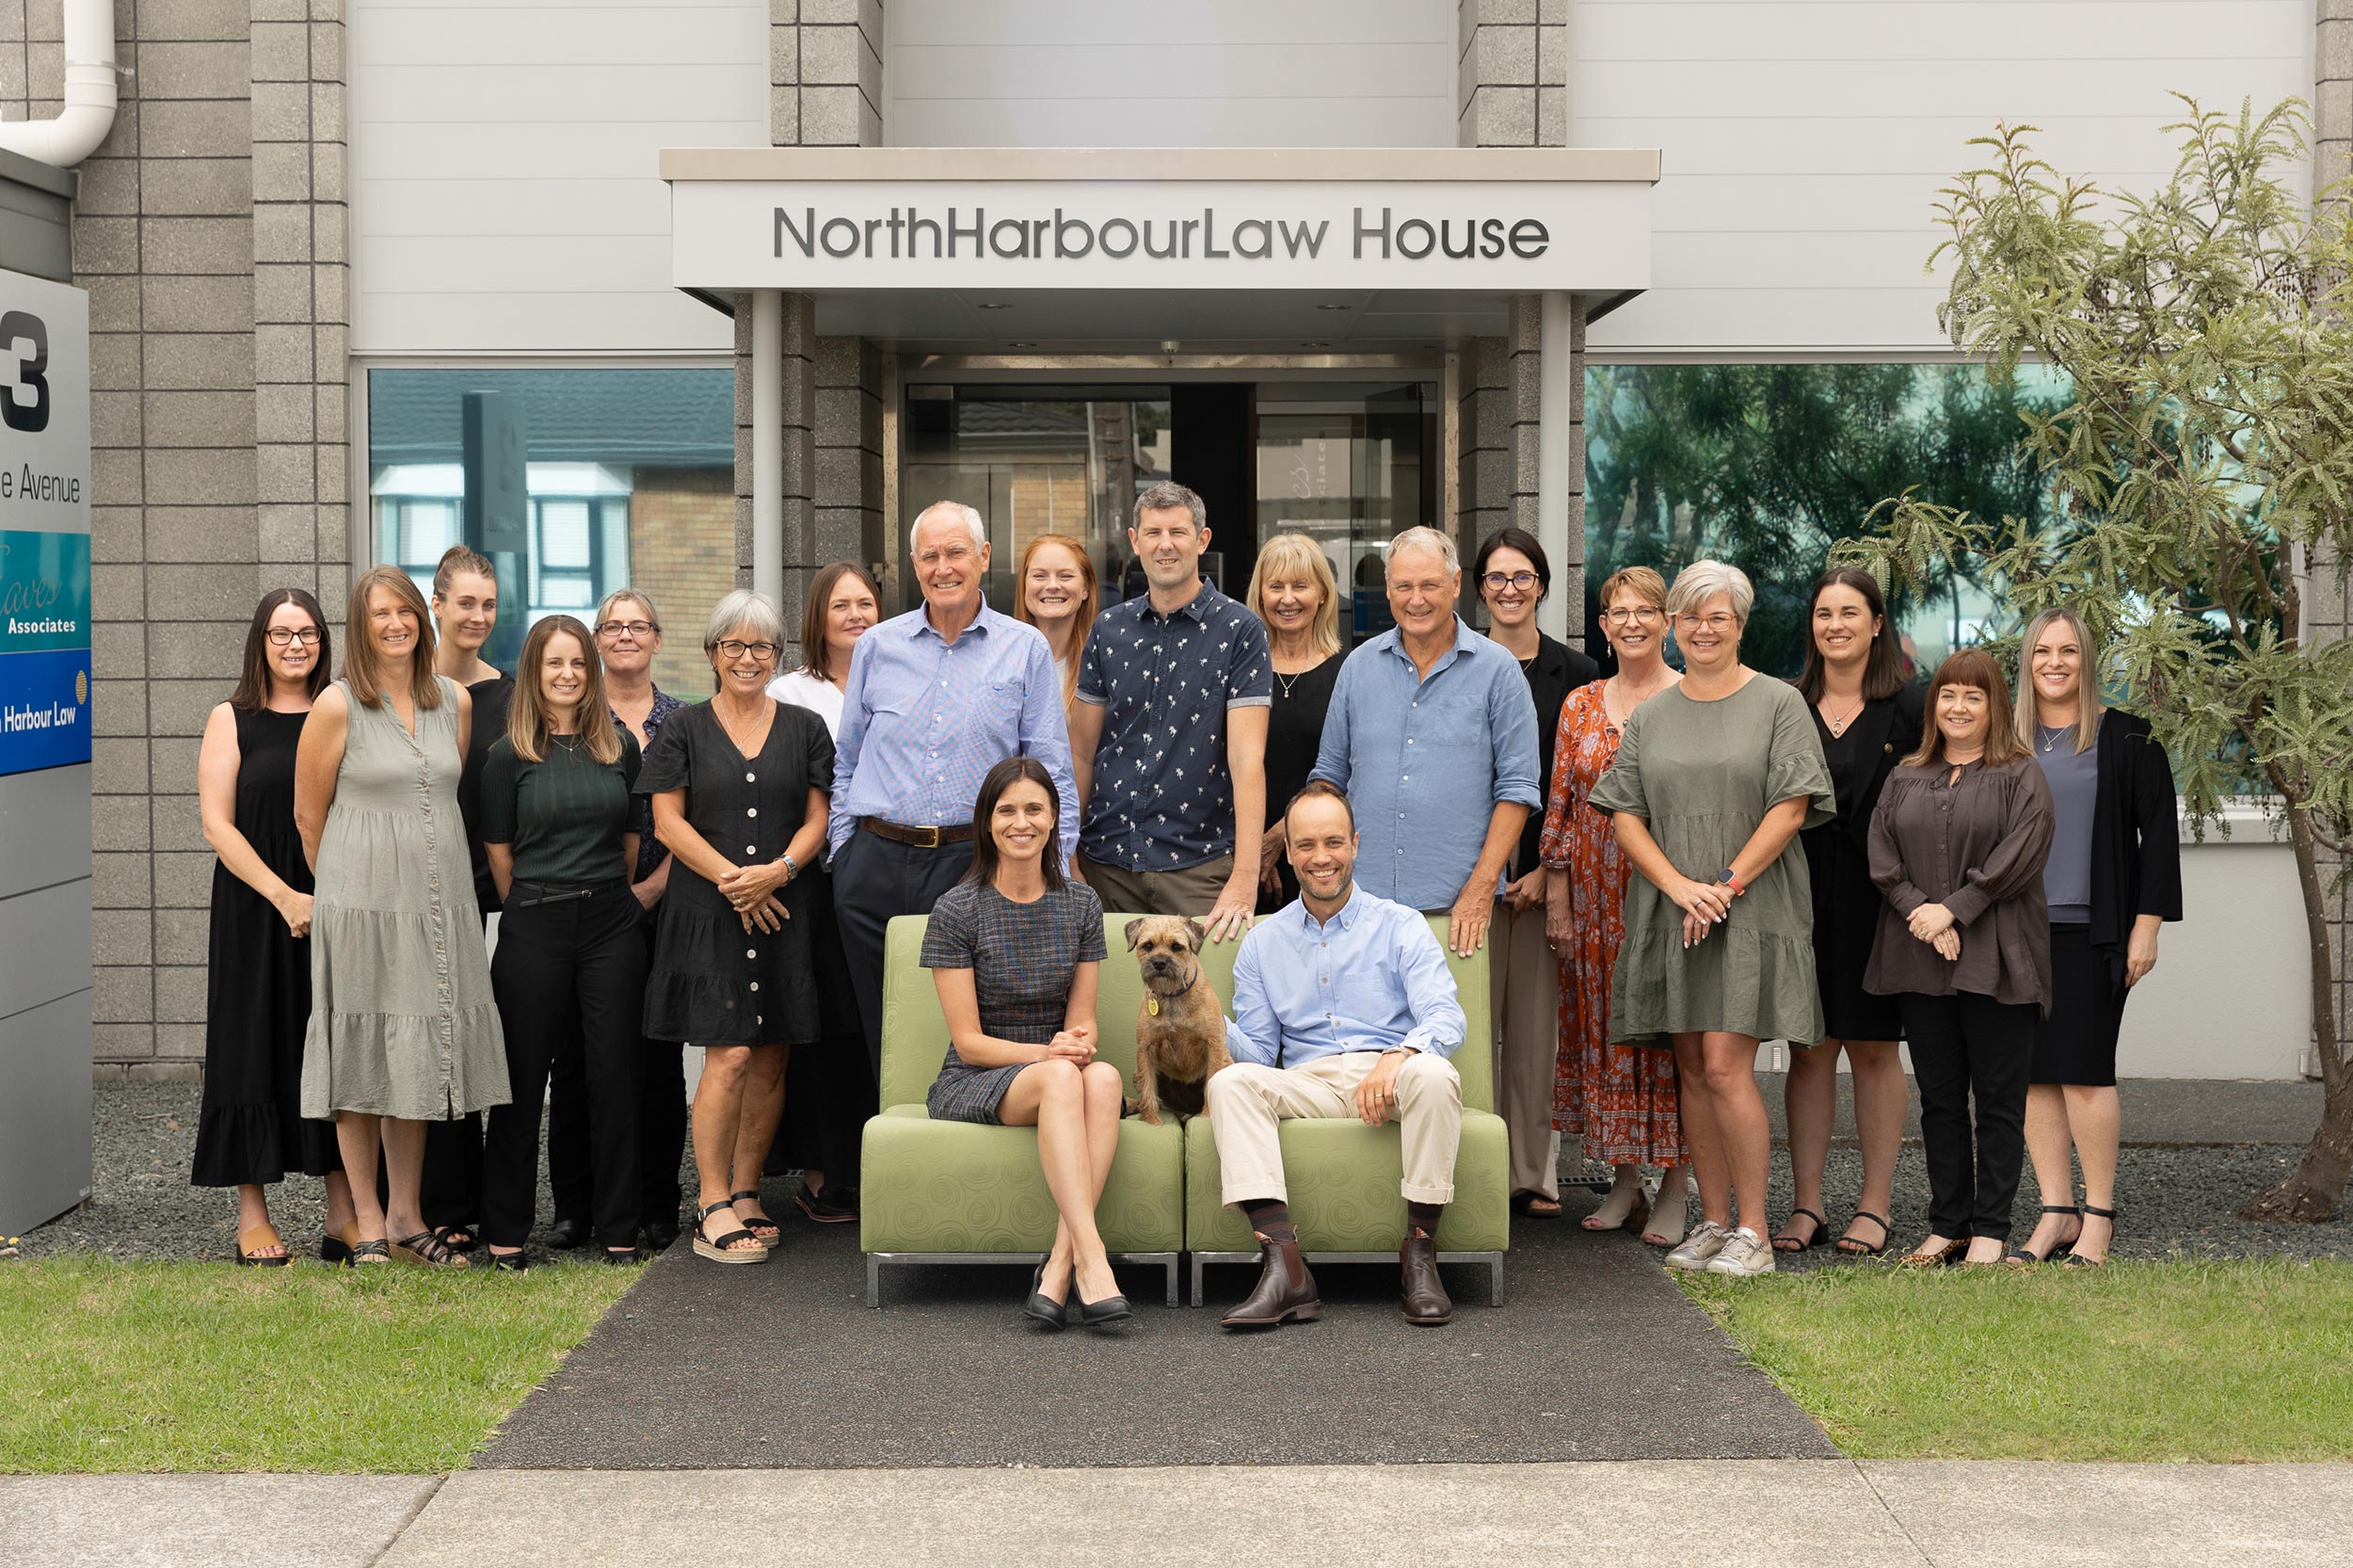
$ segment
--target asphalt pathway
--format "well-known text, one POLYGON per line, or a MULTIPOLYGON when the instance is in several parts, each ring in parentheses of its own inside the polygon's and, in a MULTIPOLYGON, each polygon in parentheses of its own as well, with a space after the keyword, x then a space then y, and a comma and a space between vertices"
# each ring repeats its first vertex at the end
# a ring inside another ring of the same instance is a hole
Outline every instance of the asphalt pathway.
POLYGON ((1118 1332, 1039 1333, 1017 1315, 1029 1271, 997 1267, 911 1267, 886 1273, 884 1307, 867 1309, 855 1226, 787 1225, 781 1248, 764 1267, 716 1266, 674 1247, 504 1426, 476 1464, 487 1468, 631 1470, 745 1467, 1100 1466, 1833 1457, 1822 1432, 1683 1295, 1636 1237, 1587 1235, 1571 1221, 1517 1222, 1503 1308, 1485 1306, 1484 1270, 1448 1270, 1457 1318, 1445 1329, 1414 1329, 1398 1315, 1395 1268, 1353 1265, 1318 1271, 1327 1308, 1321 1321, 1248 1336, 1221 1333, 1215 1315, 1250 1288, 1248 1270, 1211 1269, 1206 1307, 1161 1307, 1157 1270, 1126 1272, 1137 1315, 1118 1332))

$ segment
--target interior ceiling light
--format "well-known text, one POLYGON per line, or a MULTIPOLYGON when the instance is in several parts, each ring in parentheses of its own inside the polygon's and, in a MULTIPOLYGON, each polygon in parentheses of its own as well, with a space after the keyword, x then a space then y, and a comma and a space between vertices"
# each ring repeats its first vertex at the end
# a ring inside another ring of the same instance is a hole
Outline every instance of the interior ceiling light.
POLYGON ((1007 343, 1005 346, 1009 349, 1020 350, 1025 349, 1033 349, 1036 345, 1035 342, 1022 341, 1012 341, 1007 343))
POLYGON ((1353 308, 1348 303, 1320 303, 1314 308, 1321 312, 1344 312, 1353 308))
POLYGON ((976 302, 974 308, 981 311, 998 311, 1006 310, 1012 308, 1008 302, 976 302))
POLYGON ((1323 349, 1331 346, 1327 341, 1317 340, 1304 342, 1301 346, 1306 349, 1323 349))

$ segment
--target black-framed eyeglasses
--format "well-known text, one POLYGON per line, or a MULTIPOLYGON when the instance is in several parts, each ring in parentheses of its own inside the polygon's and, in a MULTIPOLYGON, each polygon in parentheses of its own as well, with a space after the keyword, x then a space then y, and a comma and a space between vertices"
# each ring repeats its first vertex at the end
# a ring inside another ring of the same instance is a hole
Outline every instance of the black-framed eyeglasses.
POLYGON ((643 620, 621 621, 610 620, 599 624, 595 629, 598 635, 609 637, 617 636, 625 632, 632 636, 640 639, 659 632, 659 627, 650 622, 643 620))
POLYGON ((321 641, 321 632, 316 627, 305 627, 300 629, 270 628, 265 630, 266 638, 272 647, 283 648, 297 642, 306 647, 314 646, 321 641))
POLYGON ((1524 592, 1537 584, 1539 579, 1533 571, 1523 571, 1508 574, 1497 571, 1489 571, 1481 579, 1489 591, 1501 591, 1507 587, 1515 588, 1524 592))
POLYGON ((778 650, 777 645, 771 642, 749 643, 733 639, 719 641, 715 646, 721 655, 729 660, 737 660, 748 655, 759 663, 770 663, 776 658, 778 650))

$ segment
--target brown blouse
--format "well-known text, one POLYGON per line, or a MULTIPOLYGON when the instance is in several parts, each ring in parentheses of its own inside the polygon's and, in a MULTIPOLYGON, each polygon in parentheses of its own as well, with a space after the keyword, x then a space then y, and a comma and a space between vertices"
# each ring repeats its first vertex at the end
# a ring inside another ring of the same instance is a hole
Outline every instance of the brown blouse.
POLYGON ((1898 767, 1888 777, 1873 818, 1868 841, 1869 873, 1885 899, 1864 984, 1873 995, 1978 993, 2010 1004, 2032 1002, 2048 1014, 2051 992, 2048 923, 2041 876, 2053 832, 2053 808, 2041 771, 2030 756, 2000 767, 1964 764, 1956 782, 1949 764, 1898 767), (1909 916, 1928 903, 1941 903, 1953 914, 1961 939, 1960 958, 1949 963, 1909 932, 1909 916))

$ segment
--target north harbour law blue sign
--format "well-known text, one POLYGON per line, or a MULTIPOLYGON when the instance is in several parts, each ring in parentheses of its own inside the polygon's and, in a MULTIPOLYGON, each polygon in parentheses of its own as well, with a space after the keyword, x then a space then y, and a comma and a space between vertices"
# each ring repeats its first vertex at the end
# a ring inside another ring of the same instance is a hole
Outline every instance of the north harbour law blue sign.
POLYGON ((90 552, 88 535, 0 530, 0 776, 90 761, 91 755, 90 677, 90 552))

